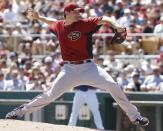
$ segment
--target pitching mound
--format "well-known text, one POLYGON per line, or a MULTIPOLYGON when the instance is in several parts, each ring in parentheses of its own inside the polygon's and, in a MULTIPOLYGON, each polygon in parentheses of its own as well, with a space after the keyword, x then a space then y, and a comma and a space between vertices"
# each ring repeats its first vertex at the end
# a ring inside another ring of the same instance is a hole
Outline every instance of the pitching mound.
POLYGON ((90 128, 79 127, 75 127, 63 125, 57 125, 45 123, 35 122, 26 121, 14 120, 5 120, 1 119, 0 122, 0 131, 96 131, 98 130, 88 129, 90 128))

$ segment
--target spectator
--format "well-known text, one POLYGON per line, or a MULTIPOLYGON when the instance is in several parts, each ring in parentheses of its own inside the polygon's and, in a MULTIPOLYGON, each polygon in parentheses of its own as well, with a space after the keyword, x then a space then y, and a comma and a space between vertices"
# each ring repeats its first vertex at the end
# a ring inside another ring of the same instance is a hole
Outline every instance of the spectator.
POLYGON ((98 58, 95 58, 95 63, 102 67, 105 65, 103 65, 104 59, 100 57, 96 57, 98 58))
POLYGON ((140 89, 142 83, 139 77, 140 76, 139 72, 135 71, 134 70, 131 74, 132 79, 128 84, 125 89, 127 91, 141 91, 141 87, 140 89))
POLYGON ((120 71, 116 79, 117 83, 120 85, 123 90, 125 90, 125 89, 129 82, 129 80, 127 76, 127 72, 125 71, 120 71))
POLYGON ((123 16, 124 12, 123 13, 124 7, 124 5, 122 0, 116 0, 116 8, 115 6, 116 19, 118 19, 123 16))
POLYGON ((160 53, 158 58, 156 58, 156 63, 159 64, 157 63, 162 63, 163 61, 163 53, 160 53))
POLYGON ((46 78, 46 82, 49 88, 51 86, 53 81, 56 77, 57 76, 61 69, 60 61, 59 63, 56 59, 57 58, 53 58, 50 56, 46 56, 48 57, 45 57, 43 64, 44 62, 44 64, 42 68, 41 69, 41 70, 44 74, 46 78))
POLYGON ((14 36, 14 50, 18 52, 20 51, 16 49, 20 48, 19 47, 20 42, 26 38, 27 36, 27 32, 22 28, 22 24, 19 22, 17 23, 16 24, 16 25, 12 32, 13 38, 14 36))
POLYGON ((26 88, 26 84, 29 83, 29 79, 25 70, 25 67, 22 65, 20 65, 18 71, 19 71, 18 80, 19 78, 22 82, 25 88, 26 88))
POLYGON ((0 50, 0 59, 7 59, 7 52, 3 50, 0 50))
POLYGON ((101 3, 102 7, 101 7, 104 13, 108 12, 106 11, 113 12, 114 9, 113 4, 114 4, 113 1, 108 2, 107 0, 104 0, 102 4, 101 3))
MULTIPOLYGON (((163 33, 163 16, 161 16, 160 19, 160 23, 156 25, 154 29, 154 33, 163 33)), ((163 39, 160 35, 159 37, 160 51, 161 52, 163 52, 163 39)))
POLYGON ((10 5, 8 9, 5 10, 3 14, 3 18, 4 22, 11 23, 9 22, 14 22, 18 20, 18 14, 17 14, 12 11, 12 5, 10 5))
POLYGON ((124 26, 125 27, 129 27, 131 24, 132 19, 133 21, 133 16, 131 14, 131 10, 127 8, 128 9, 124 9, 124 16, 120 17, 118 21, 120 25, 124 26))
MULTIPOLYGON (((5 37, 0 37, 1 46, 1 50, 5 49, 6 47, 6 41, 5 37)), ((0 22, 0 35, 4 35, 5 33, 5 31, 3 23, 0 22)))
POLYGON ((25 70, 28 71, 31 69, 32 69, 32 61, 28 59, 27 59, 24 64, 25 64, 25 70))
POLYGON ((105 58, 103 64, 103 65, 108 67, 110 70, 115 71, 120 71, 121 70, 123 65, 121 61, 120 60, 115 58, 116 53, 115 53, 111 51, 112 52, 108 52, 108 56, 106 57, 105 58))
POLYGON ((0 71, 2 71, 5 75, 8 71, 8 68, 6 62, 6 60, 4 59, 0 59, 0 71))
POLYGON ((14 43, 13 45, 14 41, 14 37, 13 39, 12 34, 13 28, 10 26, 12 25, 7 25, 9 26, 6 26, 4 35, 8 36, 6 38, 6 49, 10 51, 13 51, 14 49, 14 43))
POLYGON ((161 75, 160 74, 159 67, 155 65, 154 67, 154 65, 152 66, 153 74, 149 76, 146 77, 148 78, 145 78, 145 80, 141 87, 142 91, 153 92, 155 92, 159 90, 159 85, 162 81, 163 83, 163 76, 161 75))
POLYGON ((45 57, 44 61, 44 65, 41 70, 43 70, 41 71, 45 73, 43 74, 47 77, 51 75, 57 74, 55 75, 57 75, 60 70, 60 66, 58 62, 58 65, 56 62, 56 65, 54 64, 53 59, 51 56, 46 56, 48 57, 45 57))
POLYGON ((145 33, 153 33, 154 29, 153 25, 152 25, 151 21, 147 20, 148 21, 143 21, 143 27, 142 32, 145 33))
POLYGON ((0 73, 0 90, 5 90, 5 89, 7 85, 6 81, 4 77, 4 74, 1 70, 0 73))
POLYGON ((147 20, 147 12, 145 7, 143 6, 141 6, 137 12, 136 24, 140 25, 144 24, 142 23, 147 20))
POLYGON ((61 61, 61 54, 59 50, 55 50, 57 51, 51 53, 50 55, 52 58, 53 63, 53 67, 54 67, 58 66, 55 64, 59 64, 61 61))
POLYGON ((138 53, 139 47, 140 49, 140 45, 138 42, 137 43, 135 39, 134 41, 134 37, 128 36, 127 36, 125 42, 124 40, 123 45, 125 45, 125 51, 126 49, 125 53, 128 54, 134 54, 138 53))
POLYGON ((130 82, 131 78, 131 73, 135 70, 135 66, 132 64, 128 63, 126 66, 125 68, 124 66, 124 71, 126 72, 127 78, 130 82))
POLYGON ((161 76, 162 74, 163 76, 163 61, 158 63, 161 76))
POLYGON ((25 86, 22 80, 18 78, 19 73, 18 70, 13 70, 11 73, 11 80, 8 80, 8 84, 6 88, 4 89, 8 91, 13 90, 25 90, 25 86))
POLYGON ((34 65, 32 68, 32 72, 30 76, 29 74, 29 83, 26 84, 26 89, 27 91, 32 90, 42 90, 46 91, 47 90, 45 76, 44 75, 40 70, 40 65, 34 65))
POLYGON ((93 3, 93 7, 91 11, 90 10, 90 15, 93 16, 102 16, 103 15, 103 11, 101 6, 103 6, 99 3, 95 3, 94 5, 93 3))
POLYGON ((32 47, 32 42, 29 40, 23 40, 23 42, 22 40, 20 44, 19 42, 19 48, 18 46, 19 49, 18 50, 19 54, 27 56, 31 56, 32 54, 32 49, 31 45, 32 47))
POLYGON ((163 16, 163 1, 161 1, 159 6, 160 8, 160 15, 163 16))
POLYGON ((151 67, 151 62, 148 60, 144 60, 140 62, 141 66, 141 69, 144 71, 144 75, 147 76, 152 74, 153 72, 152 68, 151 67))
POLYGON ((14 62, 11 62, 8 68, 6 69, 8 69, 6 73, 5 79, 8 80, 12 80, 12 72, 13 70, 17 70, 18 69, 18 65, 14 62))
MULTIPOLYGON (((95 42, 94 47, 95 47, 93 53, 94 51, 94 54, 98 55, 103 53, 104 51, 103 45, 104 46, 106 46, 106 48, 109 47, 111 38, 113 37, 109 36, 105 37, 100 36, 96 36, 95 38, 95 42)), ((101 26, 98 31, 97 34, 102 34, 100 35, 108 33, 113 33, 113 31, 110 26, 109 24, 105 24, 101 26)))
POLYGON ((9 55, 9 61, 10 59, 9 63, 11 63, 12 62, 17 64, 18 67, 18 54, 15 52, 10 52, 9 55))
POLYGON ((32 50, 32 54, 43 54, 43 52, 44 46, 42 41, 41 40, 41 36, 37 36, 40 34, 41 34, 41 28, 39 23, 34 23, 33 26, 33 32, 31 34, 35 35, 33 37, 32 50))
POLYGON ((156 25, 154 29, 154 33, 163 33, 163 16, 161 16, 160 19, 160 24, 156 25))

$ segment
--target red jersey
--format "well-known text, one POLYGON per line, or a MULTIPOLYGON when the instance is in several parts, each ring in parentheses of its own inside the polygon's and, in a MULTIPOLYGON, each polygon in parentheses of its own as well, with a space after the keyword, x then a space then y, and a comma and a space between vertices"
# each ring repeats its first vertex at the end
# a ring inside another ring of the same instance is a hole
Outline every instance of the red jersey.
POLYGON ((103 18, 101 17, 96 17, 92 18, 82 19, 70 25, 64 25, 65 21, 63 20, 55 21, 50 28, 51 31, 57 35, 59 42, 61 50, 61 53, 63 60, 70 61, 78 61, 87 59, 91 59, 93 58, 92 51, 92 37, 93 33, 97 31, 99 27, 97 23, 103 18))

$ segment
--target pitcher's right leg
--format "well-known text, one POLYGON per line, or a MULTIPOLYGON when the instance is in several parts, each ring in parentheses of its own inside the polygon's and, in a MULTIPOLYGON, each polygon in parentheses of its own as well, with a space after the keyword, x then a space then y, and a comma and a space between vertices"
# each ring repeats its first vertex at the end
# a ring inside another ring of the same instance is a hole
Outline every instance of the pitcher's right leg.
POLYGON ((138 123, 140 125, 145 126, 149 124, 149 120, 146 118, 141 116, 139 111, 138 111, 136 106, 130 103, 130 102, 126 96, 125 94, 120 87, 106 71, 100 67, 99 67, 94 64, 89 71, 85 72, 87 77, 85 77, 85 83, 86 83, 95 87, 97 87, 110 93, 111 95, 121 108, 127 115, 132 123, 136 124, 138 123))
POLYGON ((96 83, 100 88, 105 90, 109 92, 124 112, 126 112, 127 115, 132 123, 138 125, 145 126, 149 124, 149 120, 145 117, 141 116, 141 115, 136 106, 130 103, 130 102, 125 94, 117 83, 115 82, 114 81, 109 74, 105 74, 102 70, 101 72, 101 77, 100 75, 101 79, 103 77, 103 80, 98 80, 101 82, 97 83, 96 83))
POLYGON ((10 112, 6 115, 6 118, 9 119, 13 119, 17 117, 21 117, 25 114, 28 114, 33 112, 47 105, 51 102, 58 98, 60 96, 65 92, 69 90, 73 87, 76 86, 74 82, 71 80, 75 80, 75 75, 73 79, 73 74, 69 73, 65 73, 67 72, 63 70, 64 71, 61 71, 55 80, 53 86, 50 90, 42 94, 37 96, 28 103, 26 104, 24 104, 10 112), (71 77, 69 76, 70 74, 71 76, 71 77))

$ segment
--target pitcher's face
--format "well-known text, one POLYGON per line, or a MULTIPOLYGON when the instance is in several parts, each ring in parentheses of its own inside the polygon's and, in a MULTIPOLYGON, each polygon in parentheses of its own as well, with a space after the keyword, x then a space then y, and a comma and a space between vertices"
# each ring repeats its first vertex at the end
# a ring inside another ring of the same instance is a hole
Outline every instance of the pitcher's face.
POLYGON ((77 10, 73 10, 71 11, 66 13, 67 18, 71 19, 73 21, 78 21, 81 17, 80 12, 77 10))

